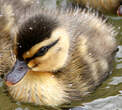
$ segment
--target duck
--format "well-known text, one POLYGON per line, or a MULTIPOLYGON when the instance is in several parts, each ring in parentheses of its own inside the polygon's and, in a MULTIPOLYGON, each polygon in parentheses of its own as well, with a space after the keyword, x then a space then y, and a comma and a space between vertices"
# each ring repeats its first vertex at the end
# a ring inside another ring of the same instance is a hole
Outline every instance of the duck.
POLYGON ((14 14, 14 25, 9 29, 12 34, 14 39, 14 43, 13 52, 16 58, 15 64, 9 73, 5 77, 5 83, 8 89, 9 94, 13 97, 14 100, 19 101, 26 103, 32 103, 38 105, 43 105, 55 107, 56 106, 74 101, 81 100, 90 93, 94 91, 107 77, 111 73, 112 69, 112 64, 117 48, 117 43, 115 37, 117 33, 113 26, 106 23, 106 21, 99 17, 96 14, 89 11, 82 11, 79 9, 72 10, 68 9, 67 10, 59 9, 56 10, 44 8, 41 7, 37 4, 32 5, 25 9, 22 5, 17 5, 21 1, 13 0, 17 3, 12 6, 11 0, 7 6, 11 6, 11 10, 14 14), (21 8, 15 6, 20 6, 21 8))
POLYGON ((88 6, 97 10, 103 13, 107 13, 111 14, 114 13, 112 14, 116 13, 119 8, 120 4, 121 4, 121 0, 87 0, 89 1, 85 0, 75 0, 72 2, 77 3, 82 6, 86 6, 84 7, 88 6))
POLYGON ((4 75, 3 74, 8 72, 12 67, 14 59, 14 56, 12 50, 13 45, 12 44, 12 38, 10 36, 10 27, 12 27, 13 23, 13 19, 10 15, 9 17, 10 13, 9 15, 8 9, 7 9, 3 11, 4 7, 2 7, 0 11, 0 75, 4 75))

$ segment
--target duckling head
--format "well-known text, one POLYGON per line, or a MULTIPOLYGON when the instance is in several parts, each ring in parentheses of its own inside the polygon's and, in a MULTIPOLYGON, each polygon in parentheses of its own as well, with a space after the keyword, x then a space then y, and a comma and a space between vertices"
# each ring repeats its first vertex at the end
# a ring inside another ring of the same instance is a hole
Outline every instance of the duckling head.
POLYGON ((41 15, 37 15, 32 17, 31 17, 23 22, 18 28, 18 33, 15 35, 17 36, 15 40, 15 48, 16 62, 11 72, 8 73, 5 79, 9 90, 9 92, 13 98, 20 101, 29 102, 41 105, 45 104, 53 106, 53 105, 57 105, 63 103, 65 99, 64 98, 65 96, 64 89, 60 81, 56 78, 54 73, 63 67, 66 63, 68 55, 69 45, 69 40, 67 32, 64 29, 58 22, 56 19, 51 19, 46 16, 41 15))
MULTIPOLYGON (((17 58, 17 62, 15 64, 14 70, 18 77, 18 72, 19 72, 21 68, 27 70, 27 68, 32 71, 45 72, 53 72, 58 70, 64 66, 66 62, 66 60, 68 56, 68 52, 69 44, 68 35, 65 30, 61 27, 60 27, 58 23, 54 18, 54 20, 41 15, 39 15, 30 18, 22 24, 19 28, 19 29, 16 40, 15 53, 17 58)), ((22 71, 23 75, 25 74, 23 69, 22 71)), ((20 79, 16 79, 16 80, 20 80, 22 76, 21 75, 20 79)), ((9 81, 12 82, 14 81, 9 81)), ((11 74, 13 74, 12 72, 11 74)), ((7 79, 9 79, 8 77, 7 79)), ((16 84, 16 81, 15 82, 16 84)))

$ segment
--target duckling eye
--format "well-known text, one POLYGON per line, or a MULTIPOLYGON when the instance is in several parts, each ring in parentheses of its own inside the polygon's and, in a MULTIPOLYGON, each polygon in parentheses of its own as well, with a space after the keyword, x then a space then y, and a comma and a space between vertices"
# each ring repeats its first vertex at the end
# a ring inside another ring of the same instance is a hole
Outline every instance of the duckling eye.
POLYGON ((37 53, 34 55, 35 57, 40 56, 42 56, 52 47, 60 40, 58 38, 57 40, 48 45, 43 47, 39 49, 37 53))
POLYGON ((46 46, 43 47, 38 50, 38 51, 33 57, 25 59, 27 63, 31 60, 39 56, 43 56, 43 55, 47 53, 45 52, 47 52, 49 48, 46 46))
POLYGON ((39 49, 39 50, 35 55, 35 57, 39 56, 43 56, 48 50, 49 48, 46 46, 43 47, 39 49))
POLYGON ((58 44, 56 43, 60 40, 58 38, 57 40, 50 44, 46 46, 40 48, 36 54, 30 58, 25 59, 27 63, 31 60, 37 57, 42 56, 46 54, 48 50, 56 44, 58 44))

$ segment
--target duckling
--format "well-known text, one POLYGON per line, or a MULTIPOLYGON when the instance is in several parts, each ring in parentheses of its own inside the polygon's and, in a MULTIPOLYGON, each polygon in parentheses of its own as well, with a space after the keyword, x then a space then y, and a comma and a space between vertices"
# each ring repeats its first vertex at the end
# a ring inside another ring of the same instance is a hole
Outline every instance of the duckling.
POLYGON ((98 10, 101 12, 106 13, 115 13, 120 5, 121 0, 75 0, 73 1, 79 4, 84 6, 89 5, 89 6, 98 10))
POLYGON ((16 29, 15 22, 15 18, 14 14, 19 14, 19 12, 13 13, 13 10, 19 7, 18 12, 20 8, 21 11, 23 7, 24 8, 23 11, 24 11, 28 8, 33 4, 34 0, 29 1, 27 0, 22 0, 20 1, 12 0, 10 3, 9 0, 3 1, 5 0, 0 0, 0 75, 4 73, 7 73, 13 66, 12 67, 13 63, 14 65, 15 59, 14 55, 12 51, 13 51, 13 45, 14 39, 13 37, 15 33, 16 29), (12 29, 10 32, 11 27, 12 29), (21 5, 21 7, 18 6, 21 5))
POLYGON ((12 48, 12 40, 10 36, 10 29, 9 31, 10 27, 14 26, 13 25, 13 20, 12 16, 9 16, 11 12, 9 11, 9 7, 5 7, 7 8, 5 9, 4 10, 5 6, 1 7, 0 8, 0 75, 9 71, 12 66, 13 59, 12 48))
POLYGON ((104 79, 108 76, 111 70, 112 62, 113 57, 117 48, 117 44, 115 38, 116 32, 112 26, 106 23, 94 13, 82 11, 80 9, 63 11, 65 10, 51 10, 32 5, 25 11, 21 11, 17 8, 14 13, 15 22, 16 26, 11 27, 10 31, 16 30, 14 36, 15 40, 14 49, 14 53, 16 56, 16 62, 12 70, 6 75, 5 82, 8 87, 8 90, 11 96, 16 100, 24 102, 33 103, 39 105, 57 106, 66 103, 70 103, 71 101, 80 100, 89 93, 93 91, 96 87, 102 83, 104 79))

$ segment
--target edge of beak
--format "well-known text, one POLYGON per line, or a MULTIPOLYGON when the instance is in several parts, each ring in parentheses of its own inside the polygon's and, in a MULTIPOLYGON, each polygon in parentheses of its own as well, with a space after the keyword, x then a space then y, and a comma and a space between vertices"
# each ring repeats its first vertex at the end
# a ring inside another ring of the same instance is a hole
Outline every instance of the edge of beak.
POLYGON ((15 64, 11 71, 5 76, 5 83, 7 86, 11 86, 17 83, 22 79, 23 79, 23 78, 28 71, 29 68, 28 68, 27 64, 23 61, 21 61, 17 59, 15 64))

